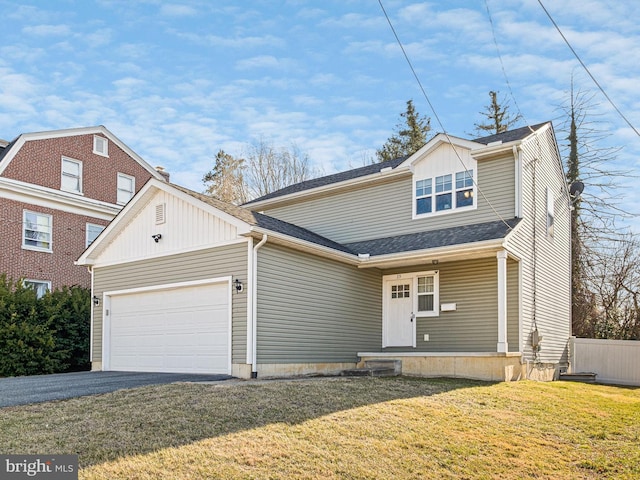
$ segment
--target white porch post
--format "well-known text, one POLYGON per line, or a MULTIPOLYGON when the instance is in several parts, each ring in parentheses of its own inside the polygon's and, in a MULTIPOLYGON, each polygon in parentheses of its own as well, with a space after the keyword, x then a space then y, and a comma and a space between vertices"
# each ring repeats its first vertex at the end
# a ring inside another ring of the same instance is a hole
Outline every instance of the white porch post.
POLYGON ((497 352, 502 353, 506 353, 508 350, 507 337, 507 252, 504 250, 497 252, 498 288, 497 303, 498 301, 498 335, 497 352))

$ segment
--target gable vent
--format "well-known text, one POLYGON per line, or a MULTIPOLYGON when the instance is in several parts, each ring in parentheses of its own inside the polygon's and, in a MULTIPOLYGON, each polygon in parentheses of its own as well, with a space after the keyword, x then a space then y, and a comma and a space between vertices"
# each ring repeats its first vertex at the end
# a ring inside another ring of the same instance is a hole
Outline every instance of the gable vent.
POLYGON ((166 219, 166 203, 161 203, 155 206, 155 224, 157 225, 165 223, 166 219))

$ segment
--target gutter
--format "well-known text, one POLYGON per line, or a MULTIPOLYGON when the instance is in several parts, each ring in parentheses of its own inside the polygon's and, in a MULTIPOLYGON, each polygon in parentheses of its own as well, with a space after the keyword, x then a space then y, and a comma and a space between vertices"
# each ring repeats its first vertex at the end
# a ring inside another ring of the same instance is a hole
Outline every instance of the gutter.
POLYGON ((264 233, 259 243, 254 246, 252 252, 251 277, 251 306, 251 326, 250 330, 252 335, 251 344, 251 366, 252 364, 251 378, 257 378, 257 282, 257 251, 268 241, 268 235, 264 233))

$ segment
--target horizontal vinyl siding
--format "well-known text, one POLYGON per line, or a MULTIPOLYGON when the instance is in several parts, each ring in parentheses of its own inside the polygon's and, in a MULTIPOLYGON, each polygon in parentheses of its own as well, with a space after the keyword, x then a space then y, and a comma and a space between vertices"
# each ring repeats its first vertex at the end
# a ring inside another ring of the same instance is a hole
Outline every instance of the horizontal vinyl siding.
MULTIPOLYGON (((247 297, 250 292, 250 287, 247 283, 247 242, 233 245, 196 251, 180 254, 94 269, 94 294, 101 298, 104 292, 127 289, 176 283, 212 278, 231 276, 243 280, 245 290, 239 294, 234 291, 232 295, 232 358, 234 363, 246 363, 246 333, 247 297)), ((94 318, 92 343, 93 349, 92 361, 102 361, 102 302, 101 305, 92 309, 94 318)))
POLYGON ((267 244, 258 251, 257 329, 258 333, 257 360, 259 364, 282 363, 355 362, 357 352, 380 348, 381 343, 381 320, 382 316, 381 295, 381 277, 378 271, 365 271, 339 263, 267 244))
MULTIPOLYGON (((460 262, 442 263, 438 265, 440 288, 440 303, 456 303, 456 311, 442 312, 436 317, 417 317, 417 337, 416 348, 409 351, 438 352, 496 352, 498 336, 497 283, 497 259, 489 258, 460 262), (429 334, 429 341, 424 341, 424 334, 429 334)), ((508 342, 514 341, 509 351, 517 351, 519 331, 518 326, 518 288, 517 263, 510 260, 508 264, 508 290, 507 294, 508 308, 508 342)), ((405 269, 401 271, 385 271, 384 274, 391 274, 430 269, 424 265, 422 268, 405 269)), ((407 348, 388 348, 384 351, 407 351, 407 348)))
POLYGON ((538 142, 535 138, 523 145, 523 174, 522 191, 524 219, 509 239, 509 248, 520 256, 522 263, 523 298, 522 307, 522 347, 526 360, 534 360, 530 342, 531 333, 536 327, 542 337, 539 360, 545 363, 565 362, 567 358, 567 346, 571 326, 570 213, 567 196, 563 192, 564 174, 558 160, 551 130, 546 130, 538 142), (546 231, 546 187, 551 187, 555 200, 555 222, 554 237, 548 237, 546 231))
POLYGON ((413 190, 412 176, 408 175, 380 184, 352 189, 309 200, 302 199, 291 205, 265 210, 266 214, 304 227, 338 242, 344 243, 437 229, 472 223, 479 223, 499 220, 498 215, 506 219, 513 218, 515 209, 515 189, 514 185, 515 167, 514 159, 510 156, 497 159, 478 161, 478 184, 483 194, 476 192, 478 209, 455 211, 449 214, 434 216, 412 220, 413 190), (490 207, 485 197, 492 203, 490 207))

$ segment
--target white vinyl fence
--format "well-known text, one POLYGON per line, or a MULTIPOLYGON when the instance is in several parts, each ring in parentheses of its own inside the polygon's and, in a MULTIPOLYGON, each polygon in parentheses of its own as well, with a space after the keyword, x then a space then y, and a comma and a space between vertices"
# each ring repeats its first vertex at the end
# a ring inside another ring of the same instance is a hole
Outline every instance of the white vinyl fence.
POLYGON ((588 372, 597 373, 596 382, 603 383, 640 386, 640 341, 589 339, 571 337, 569 346, 570 358, 570 373, 579 373, 588 372))

